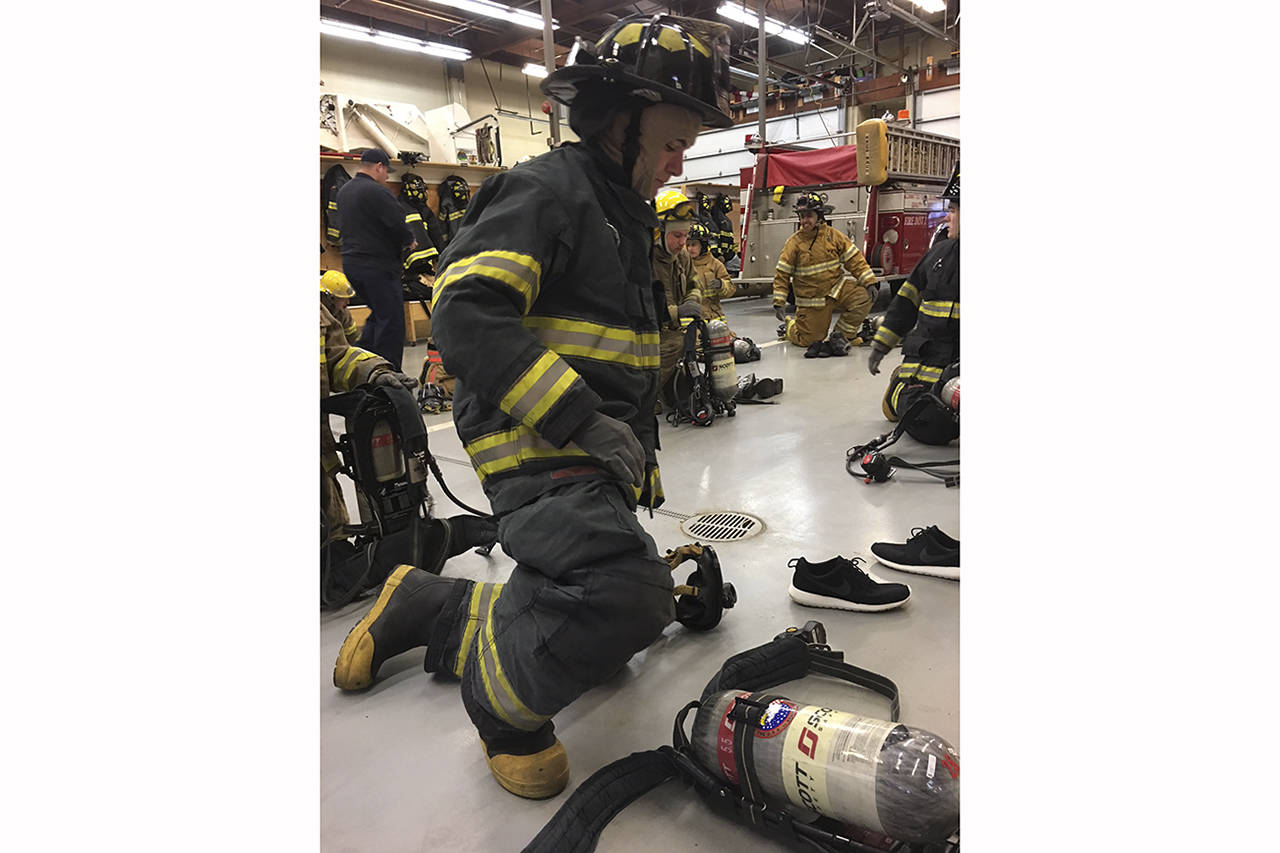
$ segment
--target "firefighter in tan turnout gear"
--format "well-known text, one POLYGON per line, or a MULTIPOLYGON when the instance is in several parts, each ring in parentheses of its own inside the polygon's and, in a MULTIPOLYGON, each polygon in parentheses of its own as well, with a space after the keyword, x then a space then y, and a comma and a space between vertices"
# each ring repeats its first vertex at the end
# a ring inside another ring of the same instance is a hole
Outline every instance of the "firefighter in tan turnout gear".
POLYGON ((487 179, 471 200, 462 227, 441 256, 433 297, 433 332, 446 368, 456 375, 453 424, 499 520, 499 542, 516 564, 505 584, 439 577, 404 565, 391 575, 370 612, 353 629, 339 652, 333 679, 342 690, 368 687, 387 658, 425 645, 425 670, 460 678, 462 703, 478 732, 489 771, 501 787, 522 797, 546 799, 561 792, 569 780, 569 762, 551 719, 576 698, 619 672, 635 653, 649 646, 676 617, 671 570, 634 514, 638 506, 658 506, 662 499, 656 457, 659 329, 671 320, 668 302, 650 266, 658 220, 650 203, 660 187, 683 170, 682 156, 702 127, 730 127, 727 25, 659 14, 625 18, 614 23, 594 46, 578 42, 567 65, 542 80, 541 91, 569 107, 569 124, 580 138, 487 179))
POLYGON ((795 209, 800 220, 800 229, 789 237, 780 254, 773 283, 773 304, 776 318, 785 323, 779 330, 779 338, 806 349, 805 358, 847 355, 851 347, 864 345, 858 333, 873 304, 867 288, 876 283, 876 277, 862 254, 847 236, 824 221, 832 209, 817 193, 804 193, 796 203, 795 209), (784 316, 789 283, 795 291, 796 316, 789 320, 784 316), (828 336, 832 315, 837 309, 842 313, 828 336))
POLYGON ((694 268, 702 293, 702 318, 707 321, 726 317, 719 300, 733 296, 736 292, 736 287, 732 281, 724 264, 712 254, 711 247, 716 243, 708 228, 699 223, 694 223, 690 230, 686 245, 686 251, 692 259, 694 268))
POLYGON ((660 339, 660 388, 664 404, 674 406, 668 386, 682 355, 685 337, 683 319, 702 316, 703 293, 692 259, 684 249, 690 230, 695 223, 695 204, 677 189, 661 191, 654 201, 661 232, 656 239, 651 261, 654 280, 661 283, 665 294, 665 312, 660 339))

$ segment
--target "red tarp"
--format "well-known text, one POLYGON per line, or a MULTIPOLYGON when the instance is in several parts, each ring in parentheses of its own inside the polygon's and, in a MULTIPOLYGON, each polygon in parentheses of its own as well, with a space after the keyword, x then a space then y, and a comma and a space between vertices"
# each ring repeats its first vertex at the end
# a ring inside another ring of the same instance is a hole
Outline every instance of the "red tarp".
POLYGON ((767 176, 764 182, 765 187, 784 186, 796 186, 855 181, 857 176, 856 148, 850 144, 825 149, 769 154, 767 161, 767 176))

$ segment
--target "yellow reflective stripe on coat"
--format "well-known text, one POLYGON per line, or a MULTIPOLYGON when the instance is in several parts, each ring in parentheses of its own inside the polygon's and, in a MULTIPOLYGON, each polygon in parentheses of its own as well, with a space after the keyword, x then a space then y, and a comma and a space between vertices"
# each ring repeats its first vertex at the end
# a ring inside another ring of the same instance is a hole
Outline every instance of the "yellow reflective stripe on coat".
POLYGON ((421 222, 422 218, 420 214, 415 212, 410 214, 406 215, 404 220, 405 224, 408 224, 415 221, 421 222))
POLYGON ((524 424, 513 429, 486 435, 466 445, 465 449, 481 481, 494 474, 511 470, 531 461, 560 458, 585 458, 589 454, 571 441, 562 448, 558 448, 524 424))
POLYGON ((340 238, 340 230, 333 227, 326 228, 327 237, 332 241, 338 241, 340 238))
POLYGON ((351 379, 359 363, 366 360, 379 357, 374 353, 352 346, 337 363, 334 368, 335 377, 341 372, 340 384, 344 388, 349 388, 351 379))
POLYGON ((433 310, 445 287, 469 275, 485 276, 505 284, 520 293, 524 299, 524 307, 522 313, 526 313, 538 294, 541 274, 541 264, 531 256, 515 252, 498 250, 483 252, 453 262, 442 271, 435 284, 432 305, 433 310))
POLYGON ((493 606, 504 585, 500 584, 477 582, 473 588, 468 611, 468 617, 461 642, 455 660, 453 671, 461 679, 467 657, 478 628, 483 619, 491 618, 493 606))
POLYGON ((890 348, 896 346, 901 339, 900 335, 882 324, 878 327, 874 337, 874 341, 881 343, 890 348))
POLYGON ((794 268, 794 275, 799 276, 807 276, 839 268, 842 264, 841 259, 837 258, 832 260, 817 264, 803 267, 798 267, 794 268))
POLYGON ((326 363, 327 359, 326 352, 326 336, 323 331, 320 334, 320 362, 322 365, 326 363))
POLYGON ((531 315, 524 318, 523 325, 531 330, 540 343, 559 355, 587 358, 600 361, 617 363, 641 369, 656 369, 660 367, 659 336, 657 332, 635 332, 630 329, 556 317, 531 315))
POLYGON ((795 303, 797 307, 814 308, 821 308, 825 307, 827 297, 804 297, 796 296, 795 303))
POLYGON ((795 267, 788 263, 779 260, 776 269, 779 271, 789 275, 795 273, 795 267))
POLYGON ((410 254, 406 259, 404 266, 406 269, 418 261, 427 259, 438 256, 438 250, 432 247, 425 250, 417 251, 410 254))
POLYGON ((338 208, 336 201, 329 201, 327 207, 328 205, 328 210, 336 212, 338 208))
POLYGON ((460 211, 456 211, 452 212, 447 215, 447 221, 452 221, 460 218, 465 215, 465 210, 460 211))
POLYGON ((562 398, 572 384, 580 376, 566 362, 551 351, 545 351, 524 371, 499 402, 499 409, 532 428, 550 408, 562 398))
POLYGON ((920 313, 929 316, 941 318, 960 318, 960 303, 952 301, 932 300, 928 300, 921 303, 919 307, 920 313))
POLYGON ((839 260, 842 264, 848 262, 854 255, 857 250, 855 246, 851 242, 846 250, 839 255, 839 260))
POLYGON ((916 373, 917 377, 929 383, 937 382, 940 378, 944 368, 925 365, 919 367, 916 373))
POLYGON ((492 608, 493 602, 491 599, 488 616, 481 630, 482 639, 476 655, 486 695, 491 709, 506 722, 518 728, 531 731, 538 728, 550 718, 533 712, 517 697, 499 661, 493 630, 492 608))
POLYGON ((907 299, 919 309, 921 302, 921 298, 919 293, 915 286, 909 282, 903 282, 899 290, 897 295, 907 299))

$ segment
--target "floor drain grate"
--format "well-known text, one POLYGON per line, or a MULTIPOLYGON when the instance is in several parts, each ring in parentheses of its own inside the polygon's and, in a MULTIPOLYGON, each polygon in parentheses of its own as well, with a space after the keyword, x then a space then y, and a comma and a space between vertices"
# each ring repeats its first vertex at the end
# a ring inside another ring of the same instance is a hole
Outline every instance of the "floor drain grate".
POLYGON ((762 521, 750 515, 734 511, 719 511, 695 514, 681 524, 682 531, 700 541, 721 542, 735 541, 753 536, 765 529, 762 521))

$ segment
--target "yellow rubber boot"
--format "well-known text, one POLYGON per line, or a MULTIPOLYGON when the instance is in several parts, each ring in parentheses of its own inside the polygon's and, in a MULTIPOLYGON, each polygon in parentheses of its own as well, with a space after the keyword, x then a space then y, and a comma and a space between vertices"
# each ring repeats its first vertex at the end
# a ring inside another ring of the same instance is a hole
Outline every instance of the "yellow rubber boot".
POLYGON ((546 799, 557 795, 565 789, 569 776, 569 766, 566 752, 558 737, 551 746, 529 755, 517 755, 500 753, 490 756, 486 748, 486 759, 493 776, 502 787, 520 797, 531 799, 546 799))
POLYGON ((334 666, 333 681, 335 686, 343 690, 359 690, 369 687, 374 681, 381 665, 389 658, 415 648, 426 646, 441 608, 455 584, 470 582, 461 579, 443 578, 402 563, 389 576, 373 606, 349 633, 340 649, 334 666))

